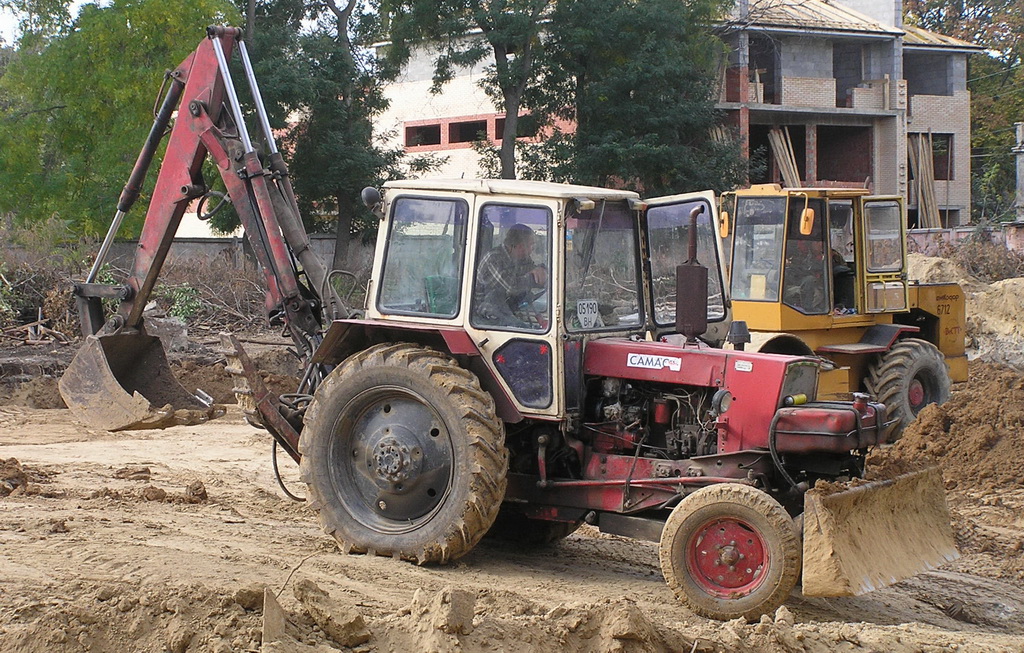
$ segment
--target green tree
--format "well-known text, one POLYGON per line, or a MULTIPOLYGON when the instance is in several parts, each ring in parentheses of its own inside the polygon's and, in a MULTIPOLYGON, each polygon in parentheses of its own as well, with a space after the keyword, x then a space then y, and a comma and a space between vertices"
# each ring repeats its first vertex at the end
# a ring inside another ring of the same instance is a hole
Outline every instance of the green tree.
MULTIPOLYGON (((30 31, 21 36, 19 51, 0 79, 0 188, 0 212, 12 216, 18 223, 29 224, 57 217, 66 221, 79 234, 102 234, 108 227, 117 199, 152 122, 151 112, 163 72, 177 65, 203 39, 205 27, 212 23, 237 22, 234 6, 222 0, 116 0, 108 7, 85 5, 69 28, 50 38, 30 31)), ((141 205, 130 214, 121 233, 138 233, 144 211, 141 205)), ((142 203, 147 199, 155 177, 152 173, 142 203)))
POLYGON ((55 35, 66 29, 71 25, 70 0, 0 0, 0 8, 11 12, 18 20, 18 30, 20 34, 20 40, 24 40, 28 45, 39 39, 55 35))
POLYGON ((355 0, 339 5, 333 0, 326 0, 327 11, 319 16, 312 30, 299 38, 303 67, 301 75, 306 82, 298 96, 302 118, 289 133, 289 143, 293 150, 293 170, 304 215, 321 215, 336 229, 341 246, 354 227, 360 232, 359 216, 366 218, 358 198, 362 187, 378 184, 398 162, 400 151, 381 147, 374 137, 372 119, 387 107, 382 85, 386 78, 371 50, 366 47, 374 33, 374 15, 358 13, 355 0))
POLYGON ((494 2, 471 0, 408 0, 382 3, 382 10, 389 22, 391 44, 389 56, 398 65, 407 62, 414 48, 430 47, 436 49, 433 90, 438 91, 461 68, 469 67, 490 59, 488 87, 505 113, 502 141, 499 149, 500 177, 516 178, 515 142, 520 133, 520 115, 525 97, 540 81, 537 62, 542 53, 541 30, 554 3, 547 0, 503 0, 494 2))
POLYGON ((386 180, 433 167, 432 158, 415 158, 401 166, 402 149, 385 147, 373 130, 373 118, 388 106, 382 87, 396 72, 378 59, 370 45, 381 38, 378 15, 353 0, 340 4, 334 0, 313 3, 300 0, 273 0, 251 6, 254 23, 247 26, 246 33, 252 35, 254 65, 273 126, 279 130, 282 149, 286 152, 301 213, 309 230, 334 231, 337 235, 335 267, 345 267, 344 260, 350 235, 375 233, 377 222, 358 200, 362 187, 378 185, 386 180))
POLYGON ((974 56, 971 72, 973 80, 970 84, 972 95, 971 108, 972 138, 972 217, 979 222, 1005 221, 1015 219, 1014 203, 1016 180, 1016 160, 1011 150, 1016 142, 1013 124, 1024 119, 1024 75, 1020 62, 1011 67, 991 56, 980 54, 974 56))
POLYGON ((713 34, 713 23, 724 15, 731 2, 724 0, 698 0, 685 3, 674 0, 587 0, 577 2, 562 0, 553 12, 546 47, 543 93, 536 95, 536 115, 558 118, 576 128, 555 134, 554 140, 564 151, 553 158, 563 158, 564 176, 580 183, 625 185, 649 196, 699 188, 729 189, 742 181, 746 172, 737 141, 720 126, 723 116, 714 107, 718 68, 727 52, 725 44, 713 34))

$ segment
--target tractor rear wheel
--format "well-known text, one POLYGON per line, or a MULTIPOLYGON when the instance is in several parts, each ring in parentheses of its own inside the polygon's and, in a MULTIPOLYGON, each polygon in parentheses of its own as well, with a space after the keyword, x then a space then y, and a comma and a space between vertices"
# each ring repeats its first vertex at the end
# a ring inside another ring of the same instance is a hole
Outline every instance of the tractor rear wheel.
POLYGON ((740 618, 754 620, 782 605, 797 583, 801 571, 802 553, 800 538, 793 521, 781 504, 764 492, 747 485, 725 483, 705 487, 684 498, 672 512, 665 524, 659 549, 661 567, 667 583, 679 599, 698 615, 720 620, 740 618))
POLYGON ((887 407, 887 421, 895 421, 888 429, 886 435, 889 442, 897 440, 905 429, 925 406, 932 403, 941 404, 949 398, 951 382, 944 356, 932 343, 918 339, 908 338, 899 341, 870 368, 865 383, 866 390, 887 407))
POLYGON ((310 506, 317 510, 323 529, 337 540, 345 553, 366 553, 399 557, 420 563, 446 563, 470 551, 492 525, 504 497, 508 459, 502 422, 496 417, 493 399, 482 390, 476 377, 445 354, 412 344, 391 343, 374 346, 345 360, 319 387, 308 411, 299 444, 302 478, 309 488, 310 506))

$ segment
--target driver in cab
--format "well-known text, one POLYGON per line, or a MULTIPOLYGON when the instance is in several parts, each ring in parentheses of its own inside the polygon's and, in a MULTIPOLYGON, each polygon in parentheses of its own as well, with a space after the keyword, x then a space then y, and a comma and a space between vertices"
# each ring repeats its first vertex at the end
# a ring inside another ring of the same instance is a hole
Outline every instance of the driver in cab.
POLYGON ((529 300, 532 288, 545 288, 547 281, 547 272, 545 268, 534 263, 531 257, 536 235, 528 225, 516 224, 507 231, 502 245, 495 247, 483 257, 478 267, 474 296, 475 315, 483 324, 527 329, 535 327, 519 317, 515 312, 523 303, 529 300))

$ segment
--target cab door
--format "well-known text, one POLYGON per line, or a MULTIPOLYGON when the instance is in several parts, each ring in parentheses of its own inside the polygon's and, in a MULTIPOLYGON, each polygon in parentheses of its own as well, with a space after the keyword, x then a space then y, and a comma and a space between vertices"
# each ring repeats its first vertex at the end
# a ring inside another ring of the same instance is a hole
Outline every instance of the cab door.
POLYGON ((906 276, 906 222, 903 201, 899 196, 872 196, 859 198, 860 228, 855 236, 856 240, 860 284, 859 291, 865 312, 871 314, 904 312, 908 310, 908 290, 906 276))
POLYGON ((725 251, 714 192, 708 191, 668 196, 645 200, 646 207, 643 222, 648 259, 645 264, 649 281, 649 300, 652 306, 651 317, 656 333, 673 331, 675 327, 676 299, 675 270, 688 259, 690 213, 695 208, 702 209, 697 220, 697 261, 708 269, 708 329, 703 337, 712 342, 723 342, 731 320, 731 310, 727 286, 725 282, 725 251))

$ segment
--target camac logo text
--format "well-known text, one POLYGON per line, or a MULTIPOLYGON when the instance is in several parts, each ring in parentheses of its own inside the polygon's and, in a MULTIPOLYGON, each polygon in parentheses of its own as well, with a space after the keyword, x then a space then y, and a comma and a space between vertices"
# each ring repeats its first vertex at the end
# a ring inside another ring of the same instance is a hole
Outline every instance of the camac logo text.
POLYGON ((662 369, 666 368, 676 372, 680 371, 681 365, 681 358, 675 357, 659 356, 635 353, 629 353, 627 356, 627 367, 650 369, 662 369))

